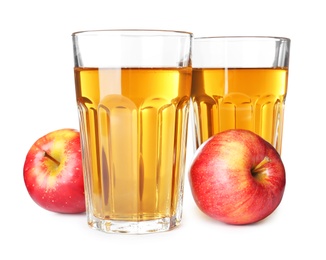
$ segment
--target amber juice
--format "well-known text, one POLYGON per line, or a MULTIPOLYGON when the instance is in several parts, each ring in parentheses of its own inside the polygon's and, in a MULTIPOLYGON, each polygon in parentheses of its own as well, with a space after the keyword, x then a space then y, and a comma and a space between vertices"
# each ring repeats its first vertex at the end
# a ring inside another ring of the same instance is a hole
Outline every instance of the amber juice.
POLYGON ((287 88, 288 69, 279 68, 231 68, 227 69, 211 68, 199 69, 193 69, 192 86, 192 98, 195 114, 195 124, 196 148, 211 136, 216 133, 229 129, 245 129, 253 131, 261 136, 270 143, 281 153, 284 108, 287 88))
POLYGON ((191 68, 174 69, 164 68, 159 69, 144 68, 103 69, 93 68, 75 68, 76 95, 79 110, 82 138, 86 193, 88 203, 88 209, 96 218, 104 220, 131 221, 142 221, 172 217, 179 221, 182 207, 183 180, 186 146, 187 126, 191 81, 191 68))

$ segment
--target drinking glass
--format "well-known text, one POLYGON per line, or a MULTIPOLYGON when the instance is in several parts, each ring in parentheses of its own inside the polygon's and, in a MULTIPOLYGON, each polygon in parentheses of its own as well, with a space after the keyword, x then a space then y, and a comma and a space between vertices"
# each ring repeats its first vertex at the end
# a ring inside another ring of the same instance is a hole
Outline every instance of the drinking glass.
POLYGON ((256 133, 273 145, 281 155, 284 114, 284 109, 287 92, 290 46, 290 39, 281 37, 250 37, 243 36, 239 37, 195 37, 193 43, 193 49, 192 102, 194 117, 195 149, 214 134, 230 129, 245 129, 256 133))
POLYGON ((191 88, 191 54, 192 34, 187 32, 155 30, 97 30, 72 33, 75 69, 74 67, 76 98, 78 108, 82 146, 82 153, 88 224, 95 229, 110 233, 120 233, 143 234, 170 230, 181 223, 187 136, 187 127, 191 88))

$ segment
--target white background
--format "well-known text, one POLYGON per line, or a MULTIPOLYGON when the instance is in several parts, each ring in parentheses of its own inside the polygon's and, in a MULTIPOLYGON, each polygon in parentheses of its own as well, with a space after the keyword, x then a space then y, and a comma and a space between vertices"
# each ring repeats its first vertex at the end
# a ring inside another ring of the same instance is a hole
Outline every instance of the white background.
POLYGON ((91 0, 44 1, 40 0, 12 0, 0 2, 0 153, 0 239, 0 259, 45 259, 188 259, 298 259, 326 259, 325 239, 326 175, 325 99, 326 21, 324 1, 320 0, 301 1, 277 0, 272 1, 250 0, 166 0, 162 1, 144 0, 91 0), (276 211, 267 219, 257 224, 245 226, 233 226, 222 224, 203 215, 194 204, 187 179, 185 183, 184 212, 181 226, 170 232, 140 236, 130 235, 112 235, 92 230, 87 226, 85 215, 63 215, 45 211, 34 203, 29 196, 23 183, 23 165, 27 151, 36 139, 53 130, 69 127, 79 128, 75 100, 71 32, 89 29, 113 29, 117 28, 164 29, 191 31, 197 36, 212 35, 250 35, 283 36, 291 38, 290 78, 286 105, 283 150, 282 156, 287 172, 287 186, 282 202, 276 211))

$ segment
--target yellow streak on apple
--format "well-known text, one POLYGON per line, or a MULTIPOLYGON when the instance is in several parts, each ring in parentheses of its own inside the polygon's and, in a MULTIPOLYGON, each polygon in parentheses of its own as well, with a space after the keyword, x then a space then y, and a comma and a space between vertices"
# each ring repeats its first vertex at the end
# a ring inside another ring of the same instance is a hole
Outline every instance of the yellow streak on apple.
MULTIPOLYGON (((220 155, 224 158, 230 158, 230 160, 226 160, 229 162, 228 167, 230 170, 245 169, 247 168, 246 163, 245 157, 249 156, 247 147, 244 145, 238 143, 240 142, 233 142, 228 140, 228 141, 225 146, 226 148, 221 151, 220 155)), ((270 158, 266 156, 258 165, 251 170, 251 173, 255 180, 261 183, 265 182, 266 174, 264 166, 266 163, 270 162, 270 158)), ((244 175, 242 176, 237 176, 242 178, 238 181, 240 191, 241 190, 246 189, 247 184, 246 177, 248 177, 244 175)))
POLYGON ((65 140, 64 140, 60 138, 60 140, 55 140, 53 143, 52 149, 48 152, 44 151, 44 157, 49 158, 45 162, 49 170, 49 174, 47 180, 47 184, 48 188, 54 188, 55 186, 57 176, 59 175, 63 168, 65 164, 65 158, 66 157, 62 156, 61 151, 64 151, 65 147, 65 140))
MULTIPOLYGON (((226 160, 230 163, 226 166, 231 170, 231 173, 234 169, 238 174, 238 169, 246 169, 246 160, 244 160, 244 156, 245 157, 247 152, 247 148, 243 145, 240 145, 239 142, 233 142, 228 140, 226 144, 226 149, 221 150, 219 155, 223 158, 231 158, 226 160), (236 151, 238 152, 233 152, 236 151)), ((247 176, 243 175, 241 176, 237 176, 238 180, 239 188, 241 190, 246 188, 246 177, 247 176)))
POLYGON ((222 150, 220 153, 221 157, 224 158, 230 158, 232 159, 227 161, 229 162, 228 167, 232 170, 241 168, 245 168, 243 167, 239 167, 239 165, 240 163, 240 166, 244 166, 245 162, 243 154, 245 154, 245 147, 241 145, 240 146, 238 142, 228 142, 227 144, 227 148, 222 150), (236 153, 233 151, 237 151, 236 153))

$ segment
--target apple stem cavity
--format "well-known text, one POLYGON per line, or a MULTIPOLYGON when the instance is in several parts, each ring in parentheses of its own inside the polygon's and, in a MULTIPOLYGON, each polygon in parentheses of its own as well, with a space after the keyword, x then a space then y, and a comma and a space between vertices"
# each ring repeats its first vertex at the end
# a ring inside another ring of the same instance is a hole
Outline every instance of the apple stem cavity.
POLYGON ((257 177, 259 174, 263 173, 265 169, 264 168, 263 166, 267 163, 271 161, 271 159, 267 156, 265 156, 263 160, 257 165, 253 168, 251 172, 252 172, 253 177, 257 177))
POLYGON ((60 162, 53 157, 48 153, 45 151, 44 152, 44 157, 49 158, 51 160, 58 166, 60 165, 60 162))

